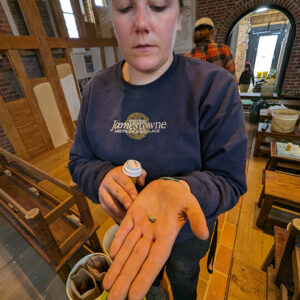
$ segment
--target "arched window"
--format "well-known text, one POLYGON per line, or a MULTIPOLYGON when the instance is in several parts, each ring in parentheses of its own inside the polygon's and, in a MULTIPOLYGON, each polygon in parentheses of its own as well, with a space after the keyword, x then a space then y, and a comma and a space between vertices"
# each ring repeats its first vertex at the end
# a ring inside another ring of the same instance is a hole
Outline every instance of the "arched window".
POLYGON ((232 26, 227 36, 226 40, 230 47, 234 55, 236 63, 236 73, 238 79, 242 72, 246 61, 250 62, 256 78, 263 76, 263 72, 267 72, 268 76, 274 75, 277 89, 281 89, 286 71, 290 54, 295 36, 295 22, 291 15, 285 10, 280 7, 270 5, 266 6, 261 6, 248 11, 239 18, 232 26))

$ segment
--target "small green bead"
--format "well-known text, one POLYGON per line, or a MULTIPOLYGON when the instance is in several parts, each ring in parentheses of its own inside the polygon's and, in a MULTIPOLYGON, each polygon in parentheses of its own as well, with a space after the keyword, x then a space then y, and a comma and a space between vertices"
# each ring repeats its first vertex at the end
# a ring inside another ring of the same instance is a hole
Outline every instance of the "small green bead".
POLYGON ((156 219, 154 216, 150 216, 147 218, 151 221, 150 222, 154 223, 156 219))

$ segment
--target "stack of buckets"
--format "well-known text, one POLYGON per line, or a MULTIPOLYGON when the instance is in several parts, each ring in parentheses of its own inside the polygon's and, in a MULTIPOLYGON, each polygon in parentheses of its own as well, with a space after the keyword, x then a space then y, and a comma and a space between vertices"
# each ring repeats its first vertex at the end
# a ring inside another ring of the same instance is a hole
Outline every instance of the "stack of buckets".
POLYGON ((272 118, 272 131, 283 133, 289 133, 293 132, 297 121, 299 117, 299 111, 291 109, 276 109, 278 110, 274 110, 272 118))

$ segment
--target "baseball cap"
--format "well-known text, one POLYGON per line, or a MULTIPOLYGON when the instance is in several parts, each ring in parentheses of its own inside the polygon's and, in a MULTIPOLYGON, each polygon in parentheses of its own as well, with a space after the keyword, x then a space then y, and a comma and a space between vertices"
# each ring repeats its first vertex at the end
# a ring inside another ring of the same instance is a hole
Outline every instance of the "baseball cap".
POLYGON ((208 25, 214 28, 214 24, 213 21, 209 18, 207 17, 203 17, 205 18, 201 18, 197 20, 195 24, 194 29, 201 25, 208 25))

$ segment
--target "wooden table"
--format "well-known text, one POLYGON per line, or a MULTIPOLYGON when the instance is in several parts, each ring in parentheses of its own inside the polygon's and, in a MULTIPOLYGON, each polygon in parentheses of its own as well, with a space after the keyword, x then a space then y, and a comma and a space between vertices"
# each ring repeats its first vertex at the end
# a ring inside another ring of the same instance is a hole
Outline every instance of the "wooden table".
POLYGON ((29 163, 10 153, 0 148, 0 212, 29 243, 54 270, 58 273, 62 280, 66 282, 70 270, 68 262, 82 246, 88 243, 90 249, 96 252, 102 251, 96 232, 99 226, 93 221, 88 202, 75 183, 66 184, 44 172, 29 163), (38 184, 45 179, 57 188, 63 190, 68 196, 63 200, 61 200, 38 184))
POLYGON ((261 149, 261 145, 263 141, 264 138, 268 137, 278 139, 296 140, 300 140, 300 134, 299 130, 296 126, 294 130, 294 131, 290 133, 284 133, 276 132, 271 130, 272 125, 268 123, 268 126, 266 130, 262 130, 263 123, 259 123, 258 126, 257 130, 255 147, 254 152, 254 156, 258 156, 261 153, 265 153, 269 154, 270 151, 268 150, 261 149))
POLYGON ((271 155, 267 163, 265 169, 268 170, 275 171, 277 170, 282 171, 287 173, 291 173, 295 174, 300 175, 300 168, 296 168, 294 168, 290 165, 299 165, 299 167, 300 167, 300 158, 295 158, 284 156, 278 155, 277 152, 276 142, 272 142, 270 143, 271 155), (279 166, 278 163, 290 164, 288 165, 290 166, 279 166))
POLYGON ((259 118, 259 122, 264 122, 264 120, 272 120, 272 115, 269 114, 267 110, 268 109, 260 109, 259 118))

